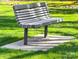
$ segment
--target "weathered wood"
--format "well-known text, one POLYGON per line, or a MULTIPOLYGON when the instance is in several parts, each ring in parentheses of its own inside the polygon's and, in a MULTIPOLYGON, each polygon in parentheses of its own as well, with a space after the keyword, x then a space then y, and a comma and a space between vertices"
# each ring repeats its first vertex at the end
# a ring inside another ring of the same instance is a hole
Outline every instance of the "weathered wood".
POLYGON ((45 3, 32 3, 34 4, 29 4, 19 5, 15 5, 14 8, 15 13, 18 21, 23 20, 27 20, 35 18, 37 18, 45 16, 47 17, 48 13, 47 8, 46 10, 47 7, 45 3))

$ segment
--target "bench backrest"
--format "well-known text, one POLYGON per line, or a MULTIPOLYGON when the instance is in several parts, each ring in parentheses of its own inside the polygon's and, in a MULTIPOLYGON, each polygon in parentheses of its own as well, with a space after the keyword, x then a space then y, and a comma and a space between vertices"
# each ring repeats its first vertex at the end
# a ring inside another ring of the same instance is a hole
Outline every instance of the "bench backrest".
POLYGON ((40 2, 42 3, 35 3, 29 4, 17 5, 13 6, 14 11, 16 16, 16 18, 18 21, 23 20, 27 20, 35 18, 45 17, 49 17, 48 16, 47 4, 44 2, 40 2))

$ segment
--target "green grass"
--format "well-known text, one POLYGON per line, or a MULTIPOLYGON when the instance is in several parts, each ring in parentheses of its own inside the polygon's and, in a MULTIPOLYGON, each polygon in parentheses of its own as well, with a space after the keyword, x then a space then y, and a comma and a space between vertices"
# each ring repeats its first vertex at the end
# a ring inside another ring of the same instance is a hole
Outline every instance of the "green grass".
MULTIPOLYGON (((54 35, 59 35, 72 36, 76 38, 69 43, 66 43, 56 47, 52 49, 50 49, 47 51, 40 51, 36 52, 30 51, 31 52, 27 51, 16 50, 8 49, 1 49, 0 47, 0 59, 77 59, 78 55, 77 46, 77 37, 78 31, 77 33, 78 29, 77 26, 78 26, 77 22, 78 20, 77 9, 75 10, 74 8, 73 11, 70 9, 57 9, 49 8, 50 16, 53 17, 59 17, 64 19, 65 20, 61 23, 55 24, 50 25, 48 29, 49 29, 49 34, 54 35)), ((19 27, 15 19, 13 11, 12 6, 2 5, 0 5, 0 46, 11 43, 12 42, 13 42, 23 39, 23 28, 19 27)), ((37 34, 43 34, 43 29, 44 31, 43 27, 39 28, 38 28, 34 30, 33 28, 29 29, 29 37, 32 36, 36 35, 37 34), (36 33, 35 30, 38 30, 36 33)))

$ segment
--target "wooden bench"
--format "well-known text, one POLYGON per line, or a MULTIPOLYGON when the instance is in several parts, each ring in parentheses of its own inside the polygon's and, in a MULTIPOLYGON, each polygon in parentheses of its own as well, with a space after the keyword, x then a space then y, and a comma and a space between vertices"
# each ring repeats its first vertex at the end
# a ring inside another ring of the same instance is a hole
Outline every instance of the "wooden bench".
POLYGON ((28 37, 28 28, 32 27, 33 28, 40 27, 41 26, 45 26, 44 35, 44 39, 47 35, 48 29, 48 25, 54 23, 62 22, 64 20, 61 18, 53 18, 55 17, 51 18, 50 19, 49 15, 47 7, 47 4, 44 2, 40 2, 42 3, 38 3, 26 4, 18 5, 14 5, 13 8, 16 18, 16 19, 20 26, 24 28, 24 45, 28 45, 27 44, 28 39, 27 41, 28 37))

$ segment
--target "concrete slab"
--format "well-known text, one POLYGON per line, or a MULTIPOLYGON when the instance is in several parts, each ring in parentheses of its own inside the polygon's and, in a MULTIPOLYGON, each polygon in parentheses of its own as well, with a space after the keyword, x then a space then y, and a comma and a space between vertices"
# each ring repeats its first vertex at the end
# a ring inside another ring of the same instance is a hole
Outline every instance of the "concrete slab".
POLYGON ((65 43, 63 42, 68 42, 72 39, 74 38, 70 36, 51 36, 51 35, 46 38, 43 38, 43 35, 38 35, 40 36, 36 36, 32 38, 29 38, 28 41, 28 45, 24 45, 23 40, 22 40, 8 44, 1 47, 2 48, 16 49, 24 50, 33 51, 44 50, 42 51, 47 50, 54 47, 59 45, 60 44, 65 43))

